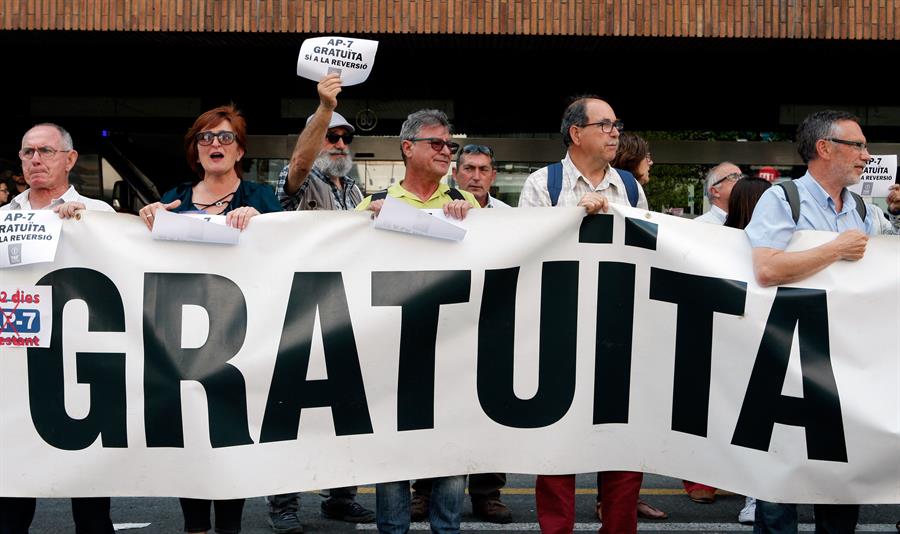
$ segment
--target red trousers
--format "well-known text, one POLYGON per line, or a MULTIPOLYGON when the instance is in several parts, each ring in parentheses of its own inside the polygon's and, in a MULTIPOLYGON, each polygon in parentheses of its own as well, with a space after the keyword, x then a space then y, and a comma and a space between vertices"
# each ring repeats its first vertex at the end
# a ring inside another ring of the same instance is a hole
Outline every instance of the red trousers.
MULTIPOLYGON (((603 472, 601 487, 602 501, 602 524, 600 534, 634 534, 637 529, 637 516, 636 509, 643 473, 622 471, 603 472)), ((536 483, 536 504, 539 525, 543 534, 571 534, 574 528, 575 518, 575 475, 538 475, 536 483)))
POLYGON ((684 479, 683 484, 686 492, 689 493, 692 491, 700 489, 707 489, 715 493, 716 488, 699 483, 693 482, 684 479))

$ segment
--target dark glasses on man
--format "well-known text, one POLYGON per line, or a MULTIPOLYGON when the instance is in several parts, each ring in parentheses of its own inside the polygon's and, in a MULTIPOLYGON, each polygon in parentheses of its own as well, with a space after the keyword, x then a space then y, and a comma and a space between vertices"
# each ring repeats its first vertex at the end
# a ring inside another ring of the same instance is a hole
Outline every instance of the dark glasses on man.
POLYGON ((217 138, 222 145, 230 145, 235 141, 236 137, 234 132, 230 131, 221 131, 217 132, 208 131, 195 134, 195 139, 200 146, 208 146, 212 144, 214 139, 217 138))
POLYGON ((452 141, 446 141, 440 138, 413 138, 409 141, 415 142, 420 141, 428 142, 433 150, 437 152, 441 152, 445 146, 447 147, 452 154, 456 154, 460 148, 460 144, 452 141))
POLYGON ((462 148, 462 152, 466 154, 481 153, 489 156, 493 158, 494 155, 493 150, 489 147, 484 145, 468 144, 462 148))
POLYGON ((343 140, 345 145, 349 145, 353 142, 354 134, 349 132, 342 135, 332 132, 330 132, 325 135, 327 141, 331 144, 336 144, 339 140, 343 140))

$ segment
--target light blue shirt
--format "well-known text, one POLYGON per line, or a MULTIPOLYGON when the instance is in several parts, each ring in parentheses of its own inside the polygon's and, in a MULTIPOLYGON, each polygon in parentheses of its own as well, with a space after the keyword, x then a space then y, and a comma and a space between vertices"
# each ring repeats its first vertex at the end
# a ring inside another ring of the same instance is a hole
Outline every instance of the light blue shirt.
POLYGON ((784 250, 789 243, 795 230, 817 230, 839 232, 850 230, 858 230, 870 235, 882 234, 882 211, 875 206, 867 205, 867 215, 864 222, 857 212, 855 199, 845 187, 842 191, 843 210, 836 212, 834 201, 812 176, 807 172, 804 176, 794 181, 797 186, 800 202, 800 211, 798 223, 794 223, 789 204, 781 187, 775 186, 770 188, 763 194, 755 208, 750 222, 745 229, 753 248, 763 247, 784 250))

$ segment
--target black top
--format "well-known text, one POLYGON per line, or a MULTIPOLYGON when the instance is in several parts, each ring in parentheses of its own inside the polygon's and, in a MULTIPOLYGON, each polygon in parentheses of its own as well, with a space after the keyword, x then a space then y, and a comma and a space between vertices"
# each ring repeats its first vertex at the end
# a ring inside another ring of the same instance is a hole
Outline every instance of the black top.
MULTIPOLYGON (((226 208, 221 214, 223 215, 239 207, 252 207, 261 213, 280 212, 282 208, 276 197, 272 188, 267 184, 263 184, 242 180, 226 208)), ((196 211, 192 198, 192 189, 196 182, 185 182, 164 193, 161 200, 162 203, 169 203, 175 200, 181 200, 181 204, 171 211, 176 212, 196 211)))

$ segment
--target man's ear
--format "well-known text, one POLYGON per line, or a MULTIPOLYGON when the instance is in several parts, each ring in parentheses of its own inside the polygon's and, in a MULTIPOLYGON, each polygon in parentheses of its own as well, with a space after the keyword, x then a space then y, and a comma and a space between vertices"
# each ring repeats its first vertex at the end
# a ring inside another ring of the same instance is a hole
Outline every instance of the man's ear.
POLYGON ((78 157, 78 153, 74 148, 65 154, 67 154, 66 164, 65 169, 66 167, 66 172, 70 172, 75 165, 77 161, 78 157))

